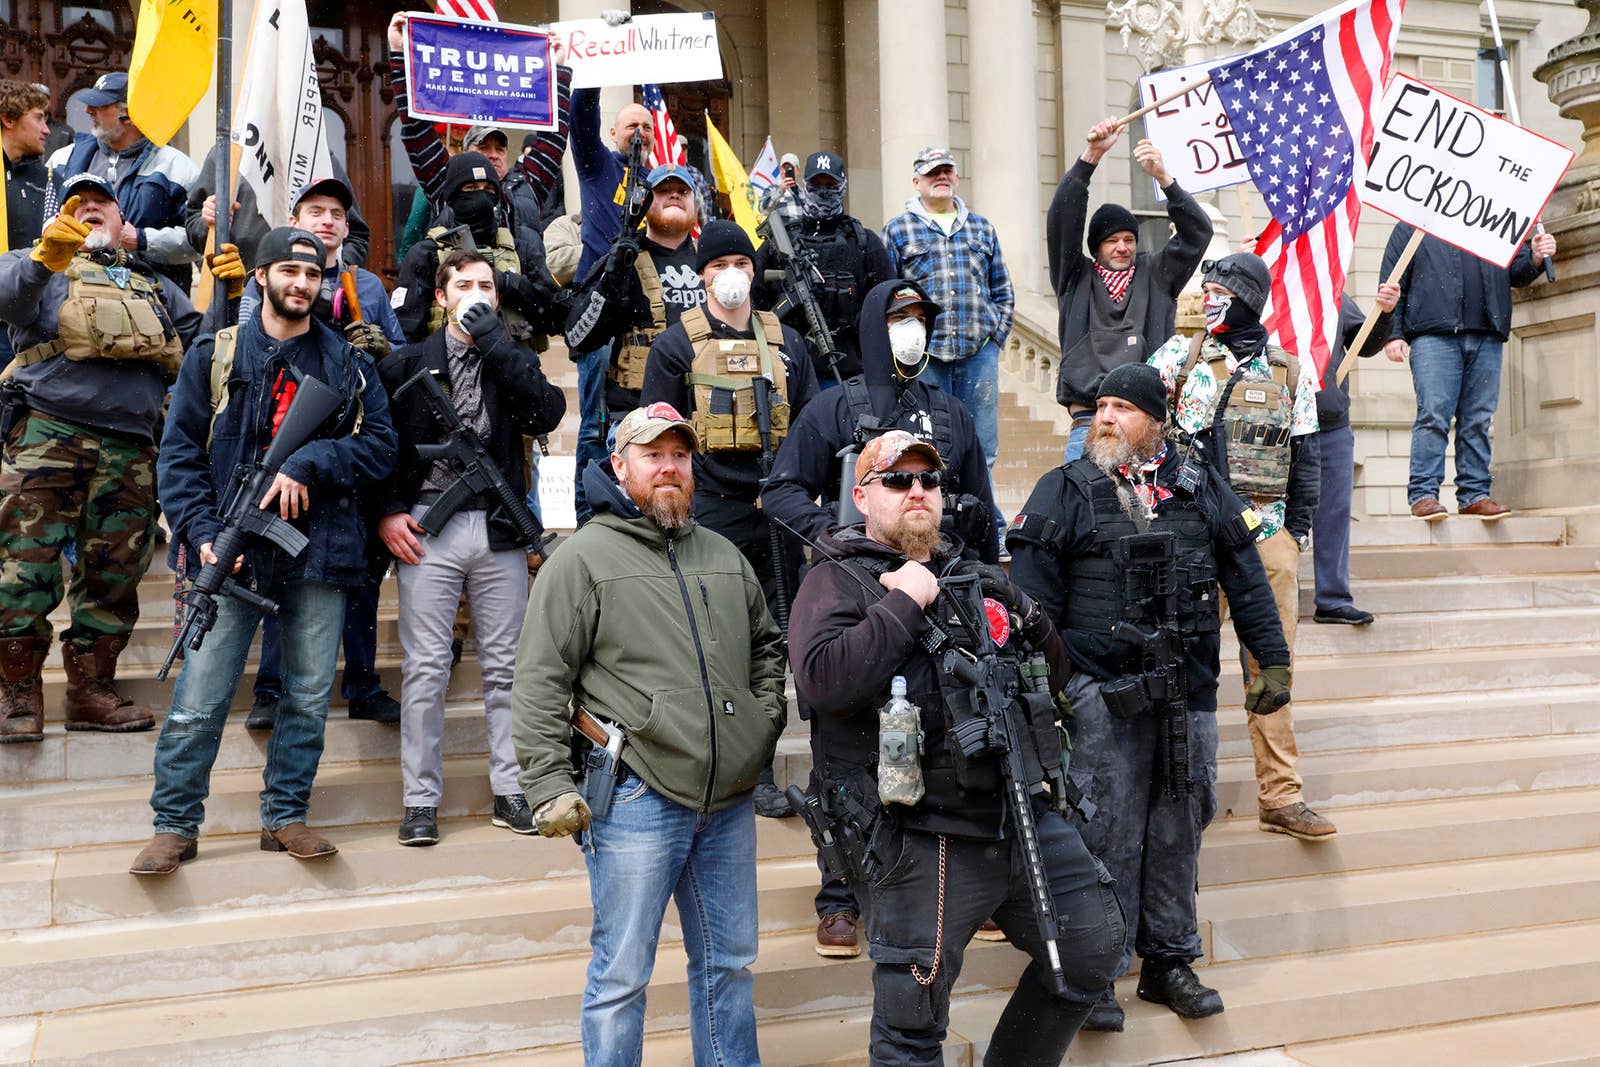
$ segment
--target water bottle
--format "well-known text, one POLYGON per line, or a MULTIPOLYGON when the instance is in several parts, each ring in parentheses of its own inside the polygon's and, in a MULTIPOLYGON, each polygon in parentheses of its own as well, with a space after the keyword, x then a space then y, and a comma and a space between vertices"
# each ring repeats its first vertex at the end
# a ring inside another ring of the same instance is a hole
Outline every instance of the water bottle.
POLYGON ((892 679, 890 700, 879 709, 879 738, 878 789, 880 802, 914 805, 926 794, 920 760, 924 748, 919 708, 906 699, 906 679, 901 675, 892 679))

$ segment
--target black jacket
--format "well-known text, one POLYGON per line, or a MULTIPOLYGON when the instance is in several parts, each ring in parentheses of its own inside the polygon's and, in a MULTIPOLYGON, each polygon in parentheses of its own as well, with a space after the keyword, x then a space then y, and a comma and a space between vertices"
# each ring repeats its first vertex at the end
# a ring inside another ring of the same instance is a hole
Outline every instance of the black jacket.
MULTIPOLYGON (((521 268, 520 275, 496 270, 496 280, 502 307, 523 314, 536 334, 559 333, 565 322, 568 310, 566 294, 547 272, 542 238, 535 228, 518 226, 513 237, 521 268)), ((412 342, 420 342, 429 335, 429 322, 435 303, 436 276, 441 258, 439 243, 433 237, 424 237, 409 249, 400 268, 396 291, 405 293, 395 311, 402 329, 412 342)), ((449 229, 455 226, 454 217, 447 206, 438 213, 434 225, 449 229)))
MULTIPOLYGON (((642 407, 665 400, 687 417, 695 411, 694 390, 684 381, 693 364, 694 349, 680 320, 652 343, 639 403, 642 407)), ((706 492, 752 504, 759 495, 761 483, 760 452, 695 453, 694 475, 697 492, 706 492)), ((782 360, 787 366, 786 381, 791 425, 799 418, 819 389, 802 337, 785 326, 782 360)), ((707 313, 714 337, 751 339, 757 324, 752 313, 751 328, 740 332, 707 313)))
MULTIPOLYGON (((1090 181, 1097 165, 1078 159, 1060 182, 1047 214, 1047 245, 1051 282, 1059 302, 1058 332, 1063 356, 1058 378, 1057 401, 1064 406, 1081 405, 1093 408, 1101 378, 1112 366, 1103 366, 1093 352, 1077 343, 1088 335, 1090 322, 1090 285, 1099 284, 1092 257, 1083 253, 1090 181)), ((1131 288, 1142 290, 1146 312, 1142 328, 1143 346, 1129 346, 1124 362, 1143 361, 1174 334, 1177 297, 1198 266, 1214 232, 1204 208, 1175 182, 1163 190, 1168 198, 1167 212, 1176 231, 1159 253, 1137 252, 1131 288)), ((1131 290, 1129 304, 1139 302, 1131 290)))
MULTIPOLYGON (((970 792, 958 786, 946 741, 946 712, 939 682, 942 662, 918 642, 929 629, 928 617, 905 592, 885 592, 874 580, 860 581, 838 561, 851 560, 876 573, 896 569, 906 561, 896 551, 868 538, 858 525, 822 537, 822 552, 798 590, 790 615, 789 651, 798 697, 813 710, 814 745, 822 777, 844 780, 873 772, 878 748, 878 708, 888 699, 893 676, 906 677, 908 699, 919 707, 924 734, 923 775, 927 793, 921 802, 900 812, 905 825, 929 831, 992 839, 1001 836, 1004 802, 1000 790, 970 792)), ((1043 645, 1051 664, 1052 691, 1058 691, 1070 668, 1064 645, 1051 627, 1043 645)), ((936 574, 958 573, 967 565, 959 557, 959 545, 946 541, 928 566, 936 574)))
MULTIPOLYGON (((1074 557, 1092 554, 1096 524, 1092 503, 1066 475, 1065 466, 1046 472, 1013 522, 1008 540, 1012 553, 1010 576, 1015 583, 1038 601, 1057 625, 1077 667, 1103 680, 1119 675, 1129 667, 1122 650, 1106 636, 1064 628, 1072 589, 1067 577, 1074 557)), ((1194 507, 1203 511, 1211 531, 1218 585, 1228 597, 1229 609, 1242 643, 1265 665, 1289 664, 1290 658, 1271 588, 1254 542, 1238 538, 1230 527, 1248 506, 1209 466, 1203 466, 1201 486, 1192 497, 1174 486, 1180 461, 1172 448, 1157 474, 1157 483, 1175 491, 1159 508, 1194 507)), ((1218 633, 1199 635, 1186 642, 1190 709, 1215 712, 1220 643, 1218 633)))
MULTIPOLYGON (((565 413, 565 394, 545 379, 537 354, 511 341, 502 330, 495 333, 487 348, 480 350, 483 394, 492 427, 484 444, 504 478, 519 496, 527 491, 526 438, 555 430, 565 413)), ((443 429, 416 389, 397 399, 394 393, 423 368, 437 373, 448 395, 449 385, 445 329, 438 330, 421 342, 397 349, 379 364, 379 373, 390 401, 399 444, 398 460, 393 474, 376 492, 379 516, 410 511, 416 504, 431 464, 417 456, 416 445, 439 443, 444 437, 443 429)), ((509 518, 496 508, 489 519, 490 547, 497 552, 517 547, 517 535, 509 518)))
MULTIPOLYGON (((995 515, 996 511, 987 466, 970 412, 958 398, 920 380, 905 381, 896 375, 888 343, 885 312, 895 282, 879 284, 867 295, 859 318, 863 375, 873 414, 895 428, 907 430, 940 448, 950 480, 943 491, 947 508, 953 494, 971 494, 995 515), (950 431, 954 444, 947 456, 944 443, 935 440, 933 414, 935 393, 940 393, 950 414, 950 431)), ((790 433, 781 446, 762 497, 762 507, 812 540, 835 529, 840 466, 837 453, 854 440, 855 422, 845 388, 824 390, 791 425, 790 433)), ((998 561, 998 537, 991 517, 984 540, 974 546, 983 562, 998 561)))
MULTIPOLYGON (((1349 355, 1349 346, 1353 344, 1366 319, 1359 305, 1347 294, 1342 294, 1339 329, 1340 347, 1337 356, 1327 368, 1323 387, 1316 396, 1319 430, 1325 431, 1344 428, 1349 425, 1350 396, 1348 377, 1343 383, 1335 385, 1337 374, 1349 355)), ((1389 339, 1389 331, 1393 316, 1386 312, 1379 315, 1359 356, 1364 359, 1375 355, 1389 339)))
POLYGON ((44 155, 25 157, 14 164, 0 150, 0 164, 4 169, 4 184, 6 197, 8 250, 29 249, 41 234, 44 222, 44 204, 49 177, 44 155))
MULTIPOLYGON (((830 328, 836 346, 846 357, 839 371, 845 377, 861 372, 857 317, 868 293, 880 284, 895 277, 882 237, 846 214, 826 219, 804 218, 790 225, 790 237, 807 249, 825 278, 811 278, 812 288, 830 328)), ((766 281, 766 271, 784 269, 771 241, 764 242, 756 255, 755 307, 771 311, 784 295, 782 283, 766 281)), ((803 307, 787 307, 782 321, 809 338, 809 327, 803 307)), ((813 351, 814 368, 819 381, 833 379, 824 353, 813 351)))
MULTIPOLYGON (((1450 335, 1467 332, 1489 333, 1503 342, 1509 338, 1512 306, 1510 288, 1530 285, 1541 276, 1542 267, 1533 265, 1529 244, 1520 247, 1508 268, 1500 268, 1432 236, 1425 236, 1401 280, 1402 292, 1386 339, 1400 338, 1413 342, 1417 337, 1433 334, 1450 335), (1482 295, 1469 306, 1468 292, 1482 295)), ((1387 278, 1414 231, 1410 224, 1396 224, 1384 252, 1380 277, 1387 278)))

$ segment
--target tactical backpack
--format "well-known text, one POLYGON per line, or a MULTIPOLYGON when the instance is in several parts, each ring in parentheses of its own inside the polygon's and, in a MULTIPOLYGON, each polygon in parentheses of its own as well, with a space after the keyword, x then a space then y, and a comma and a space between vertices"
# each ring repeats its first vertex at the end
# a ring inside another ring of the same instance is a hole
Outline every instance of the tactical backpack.
MULTIPOLYGON (((478 248, 464 225, 451 228, 437 226, 427 231, 426 237, 435 242, 440 250, 439 259, 441 263, 448 250, 466 247, 474 248, 488 259, 494 271, 500 273, 523 274, 523 269, 511 230, 502 226, 496 233, 495 243, 487 248, 478 248)), ((506 325, 508 335, 516 342, 532 346, 537 353, 548 349, 548 340, 542 335, 536 334, 533 327, 521 313, 502 306, 500 310, 506 325)), ((429 312, 427 327, 430 334, 447 324, 447 311, 435 301, 429 312)))
POLYGON ((753 312, 754 339, 726 339, 714 337, 704 308, 684 310, 680 320, 695 351, 691 372, 684 379, 694 392, 694 408, 690 421, 699 438, 701 452, 758 452, 762 447, 755 398, 754 380, 761 376, 771 381, 771 441, 774 447, 788 433, 790 409, 787 392, 787 368, 777 354, 782 354, 783 334, 779 320, 769 312, 753 312))
MULTIPOLYGON (((1173 396, 1180 399, 1190 374, 1202 360, 1208 365, 1219 389, 1212 415, 1211 434, 1218 454, 1213 457, 1237 493, 1251 497, 1276 500, 1287 494, 1291 456, 1290 445, 1292 413, 1299 375, 1298 359, 1277 346, 1268 345, 1265 351, 1269 374, 1263 375, 1256 371, 1257 360, 1245 360, 1230 374, 1227 369, 1228 350, 1210 336, 1200 335, 1191 343, 1189 353, 1177 376, 1173 396)), ((1172 407, 1176 420, 1177 399, 1172 407)))

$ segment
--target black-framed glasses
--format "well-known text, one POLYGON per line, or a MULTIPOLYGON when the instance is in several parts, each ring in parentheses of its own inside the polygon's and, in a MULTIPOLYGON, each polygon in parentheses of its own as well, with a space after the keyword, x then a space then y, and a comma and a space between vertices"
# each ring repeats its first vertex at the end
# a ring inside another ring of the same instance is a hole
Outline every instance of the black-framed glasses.
POLYGON ((938 470, 927 470, 922 472, 902 471, 871 472, 861 479, 860 485, 865 485, 875 480, 881 481, 886 488, 896 492, 908 492, 915 481, 926 491, 931 491, 939 488, 942 483, 942 472, 938 470))

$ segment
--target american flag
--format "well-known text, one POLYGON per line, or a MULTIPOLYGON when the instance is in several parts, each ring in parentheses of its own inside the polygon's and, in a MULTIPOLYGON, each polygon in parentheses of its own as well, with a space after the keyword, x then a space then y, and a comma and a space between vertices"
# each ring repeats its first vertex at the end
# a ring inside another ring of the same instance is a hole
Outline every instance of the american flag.
POLYGON ((489 22, 498 22, 497 12, 493 0, 436 0, 437 10, 442 14, 471 20, 489 22))
POLYGON ((679 139, 662 94, 657 84, 645 83, 642 90, 643 104, 651 113, 654 139, 649 163, 652 168, 667 164, 688 164, 685 146, 679 139))
POLYGON ((1212 79, 1255 183, 1274 219, 1257 239, 1256 250, 1272 268, 1273 286, 1262 320, 1284 348, 1312 361, 1322 377, 1336 348, 1340 303, 1361 208, 1358 190, 1374 138, 1373 109, 1383 95, 1405 0, 1350 0, 1326 14, 1299 24, 1252 51, 1213 68, 1212 79))

